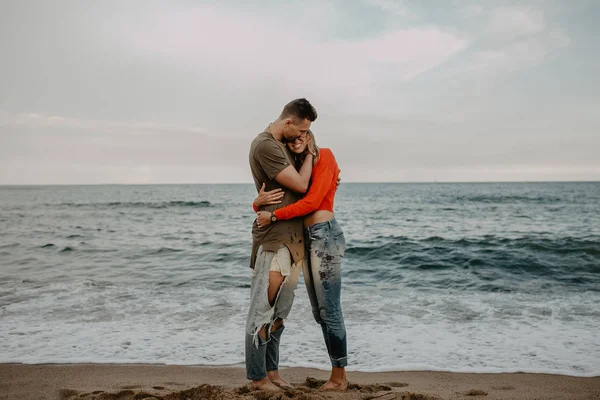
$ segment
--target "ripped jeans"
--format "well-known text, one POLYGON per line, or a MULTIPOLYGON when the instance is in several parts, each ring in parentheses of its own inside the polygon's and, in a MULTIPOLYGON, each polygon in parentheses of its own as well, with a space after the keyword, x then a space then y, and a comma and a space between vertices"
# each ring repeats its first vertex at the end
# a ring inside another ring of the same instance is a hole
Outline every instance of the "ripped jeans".
POLYGON ((305 229, 305 238, 307 259, 303 268, 304 279, 315 320, 321 325, 326 346, 333 367, 345 367, 347 363, 347 351, 346 332, 341 305, 341 263, 344 256, 346 244, 343 232, 336 219, 325 222, 313 224, 305 229))
POLYGON ((278 371, 279 359, 279 344, 282 333, 285 328, 283 325, 275 331, 271 332, 271 325, 277 318, 286 319, 292 307, 300 274, 302 263, 294 264, 288 249, 285 245, 277 253, 270 251, 263 251, 263 247, 259 248, 252 276, 250 308, 248 314, 245 332, 245 351, 247 378, 251 380, 260 380, 266 377, 266 371, 278 371), (273 306, 268 301, 269 272, 274 264, 285 278, 279 290, 273 306), (266 326, 266 340, 259 336, 259 332, 263 326, 266 326))

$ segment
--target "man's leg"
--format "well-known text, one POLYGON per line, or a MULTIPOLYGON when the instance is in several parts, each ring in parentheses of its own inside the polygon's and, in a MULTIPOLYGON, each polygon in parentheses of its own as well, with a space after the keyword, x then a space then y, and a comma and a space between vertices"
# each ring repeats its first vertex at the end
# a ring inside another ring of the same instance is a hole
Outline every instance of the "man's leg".
POLYGON ((270 273, 269 269, 275 254, 274 252, 263 251, 261 247, 258 253, 253 272, 251 287, 251 298, 245 332, 245 346, 247 378, 252 381, 252 386, 258 389, 279 390, 267 377, 266 368, 266 357, 267 349, 270 339, 269 325, 273 319, 274 308, 269 297, 270 289, 270 273))
POLYGON ((282 387, 293 387, 279 375, 279 350, 281 337, 285 328, 284 321, 287 317, 291 309, 295 295, 295 291, 301 270, 301 265, 292 265, 292 259, 287 247, 282 247, 278 252, 276 258, 277 263, 273 263, 270 274, 270 279, 277 287, 270 294, 270 300, 274 295, 274 299, 271 303, 274 307, 273 323, 271 325, 271 339, 267 345, 266 358, 266 363, 267 375, 271 381, 282 387))
MULTIPOLYGON (((267 377, 274 383, 280 386, 291 386, 279 376, 278 370, 279 360, 279 347, 282 333, 285 328, 282 318, 276 318, 270 326, 270 340, 267 345, 266 354, 266 363, 267 377)), ((277 298, 280 293, 282 285, 285 281, 286 277, 282 274, 278 259, 282 258, 278 252, 279 257, 275 257, 269 275, 269 291, 268 295, 270 304, 275 307, 277 298)))

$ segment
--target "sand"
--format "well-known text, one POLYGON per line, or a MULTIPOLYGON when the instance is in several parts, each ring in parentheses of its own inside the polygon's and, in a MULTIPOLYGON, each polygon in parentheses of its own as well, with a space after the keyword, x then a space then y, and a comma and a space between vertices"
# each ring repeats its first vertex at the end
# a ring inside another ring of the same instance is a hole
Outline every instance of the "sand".
POLYGON ((575 377, 558 375, 519 373, 491 374, 478 374, 435 372, 397 372, 371 373, 349 372, 350 390, 339 393, 325 393, 317 390, 321 380, 328 377, 328 371, 300 368, 281 368, 281 375, 294 384, 296 389, 278 393, 259 391, 249 391, 244 369, 240 367, 209 367, 119 364, 46 364, 42 365, 0 364, 0 399, 53 399, 135 400, 148 399, 181 400, 211 399, 218 400, 240 399, 253 400, 283 400, 288 399, 305 400, 350 399, 371 400, 410 399, 414 400, 445 399, 600 399, 600 377, 575 377))

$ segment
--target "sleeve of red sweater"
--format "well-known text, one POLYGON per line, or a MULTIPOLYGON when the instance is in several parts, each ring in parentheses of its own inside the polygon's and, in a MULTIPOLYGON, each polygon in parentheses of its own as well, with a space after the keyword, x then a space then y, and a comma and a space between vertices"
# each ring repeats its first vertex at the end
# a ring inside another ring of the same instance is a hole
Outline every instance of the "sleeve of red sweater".
POLYGON ((307 194, 299 201, 276 210, 274 212, 278 220, 287 220, 309 214, 317 210, 318 206, 322 203, 331 186, 335 173, 334 169, 332 165, 332 161, 326 153, 322 152, 320 161, 314 166, 312 176, 312 182, 307 194))

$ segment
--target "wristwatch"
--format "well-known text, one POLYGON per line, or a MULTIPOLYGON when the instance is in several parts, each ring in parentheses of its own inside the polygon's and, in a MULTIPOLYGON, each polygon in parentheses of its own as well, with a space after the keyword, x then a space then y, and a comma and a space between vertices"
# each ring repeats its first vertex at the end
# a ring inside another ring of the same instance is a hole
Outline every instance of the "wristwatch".
POLYGON ((277 220, 277 218, 274 212, 271 212, 271 222, 276 222, 277 220))

